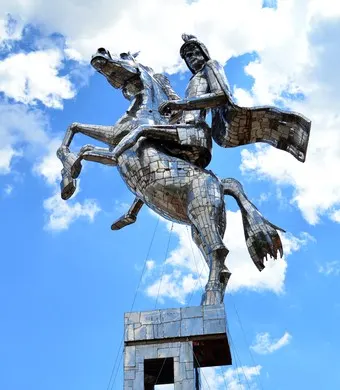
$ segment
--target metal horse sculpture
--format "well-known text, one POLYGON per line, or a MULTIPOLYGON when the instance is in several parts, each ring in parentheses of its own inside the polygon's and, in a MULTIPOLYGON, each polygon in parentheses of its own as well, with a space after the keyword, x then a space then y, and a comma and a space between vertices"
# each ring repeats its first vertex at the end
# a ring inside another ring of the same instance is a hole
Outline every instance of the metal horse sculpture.
POLYGON ((259 270, 264 269, 264 259, 269 255, 277 259, 277 251, 282 255, 282 245, 276 227, 264 218, 246 196, 240 183, 234 179, 219 179, 210 171, 203 168, 211 158, 202 159, 202 150, 208 150, 211 145, 211 138, 208 127, 203 125, 199 128, 179 123, 173 124, 176 119, 161 115, 157 109, 163 102, 178 98, 166 77, 153 71, 137 62, 134 55, 124 53, 119 56, 111 56, 106 49, 99 49, 92 59, 91 64, 104 76, 113 87, 121 89, 125 97, 132 101, 127 113, 113 126, 102 126, 73 123, 68 129, 62 144, 57 153, 63 164, 61 188, 62 199, 68 199, 74 192, 76 183, 75 179, 81 172, 81 160, 93 161, 117 167, 121 176, 130 190, 135 194, 136 198, 128 213, 111 226, 115 231, 135 221, 137 213, 144 203, 156 212, 169 220, 191 226, 192 238, 203 254, 210 269, 209 279, 202 300, 202 305, 222 303, 230 272, 224 263, 228 250, 222 240, 226 226, 226 216, 224 195, 229 195, 235 198, 242 212, 245 237, 250 255, 259 270), (74 135, 78 132, 105 143, 109 148, 100 148, 89 145, 84 146, 77 155, 68 150, 74 135), (115 153, 122 139, 133 138, 138 131, 139 137, 135 143, 131 142, 124 143, 132 146, 115 153), (198 144, 190 145, 190 138, 196 132, 203 134, 198 144), (178 134, 178 129, 186 134, 187 140, 179 144, 174 134, 178 134), (140 137, 142 131, 153 137, 140 137))

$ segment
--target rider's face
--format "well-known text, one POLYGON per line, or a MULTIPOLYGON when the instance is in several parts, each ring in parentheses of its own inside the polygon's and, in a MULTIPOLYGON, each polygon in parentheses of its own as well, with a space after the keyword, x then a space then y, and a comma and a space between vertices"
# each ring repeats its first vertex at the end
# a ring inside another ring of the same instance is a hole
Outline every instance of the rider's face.
POLYGON ((185 54, 185 58, 188 65, 195 73, 202 69, 206 61, 206 60, 201 51, 196 45, 191 45, 193 46, 188 47, 185 54))

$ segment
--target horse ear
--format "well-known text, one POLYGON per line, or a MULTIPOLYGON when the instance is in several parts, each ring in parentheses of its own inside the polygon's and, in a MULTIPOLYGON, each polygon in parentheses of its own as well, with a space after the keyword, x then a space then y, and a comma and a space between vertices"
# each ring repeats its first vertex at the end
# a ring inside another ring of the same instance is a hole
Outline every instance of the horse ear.
POLYGON ((140 51, 134 53, 133 52, 132 57, 136 58, 140 53, 140 51))

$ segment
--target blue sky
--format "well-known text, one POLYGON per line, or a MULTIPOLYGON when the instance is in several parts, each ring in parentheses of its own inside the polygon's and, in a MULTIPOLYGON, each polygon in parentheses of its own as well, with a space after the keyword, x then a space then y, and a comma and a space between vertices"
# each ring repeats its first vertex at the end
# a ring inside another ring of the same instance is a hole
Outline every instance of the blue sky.
MULTIPOLYGON (((141 50, 140 61, 168 74, 175 89, 182 97, 190 75, 178 55, 182 32, 194 33, 207 45, 213 58, 224 64, 234 97, 240 105, 278 105, 304 114, 312 120, 312 131, 306 164, 301 164, 288 154, 263 145, 226 150, 215 145, 211 169, 220 177, 234 177, 242 182, 248 195, 267 218, 287 231, 282 237, 286 257, 271 263, 260 274, 248 256, 244 242, 240 214, 234 201, 227 197, 228 223, 225 241, 230 251, 226 262, 233 273, 225 299, 234 364, 231 368, 205 369, 202 381, 204 389, 339 389, 340 261, 337 246, 340 230, 340 119, 339 115, 340 81, 337 65, 340 58, 338 40, 340 24, 340 6, 332 0, 280 0, 263 2, 259 0, 198 0, 193 2, 153 0, 83 2, 60 0, 57 5, 33 0, 24 3, 5 0, 0 7, 0 202, 2 248, 0 282, 0 388, 6 390, 63 390, 122 389, 121 345, 124 312, 199 304, 207 272, 200 255, 190 240, 187 228, 160 219, 144 207, 134 225, 117 232, 110 231, 111 223, 126 210, 133 198, 115 168, 84 163, 78 194, 65 203, 59 196, 60 164, 55 155, 67 126, 74 122, 112 125, 127 108, 128 102, 99 75, 90 70, 89 58, 101 45, 113 52, 141 50)), ((74 142, 74 150, 91 141, 79 135, 74 142)))

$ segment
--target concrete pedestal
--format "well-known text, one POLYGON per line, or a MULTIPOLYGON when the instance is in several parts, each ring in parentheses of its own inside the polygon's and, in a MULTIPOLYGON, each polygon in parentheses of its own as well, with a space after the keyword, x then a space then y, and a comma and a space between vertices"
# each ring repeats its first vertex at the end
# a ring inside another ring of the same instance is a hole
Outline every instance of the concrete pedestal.
POLYGON ((226 332, 226 319, 224 305, 203 306, 129 313, 125 313, 124 382, 124 390, 153 390, 156 384, 165 384, 174 383, 175 390, 190 390, 199 389, 199 380, 197 368, 227 365, 231 365, 231 358, 229 345, 226 332))

